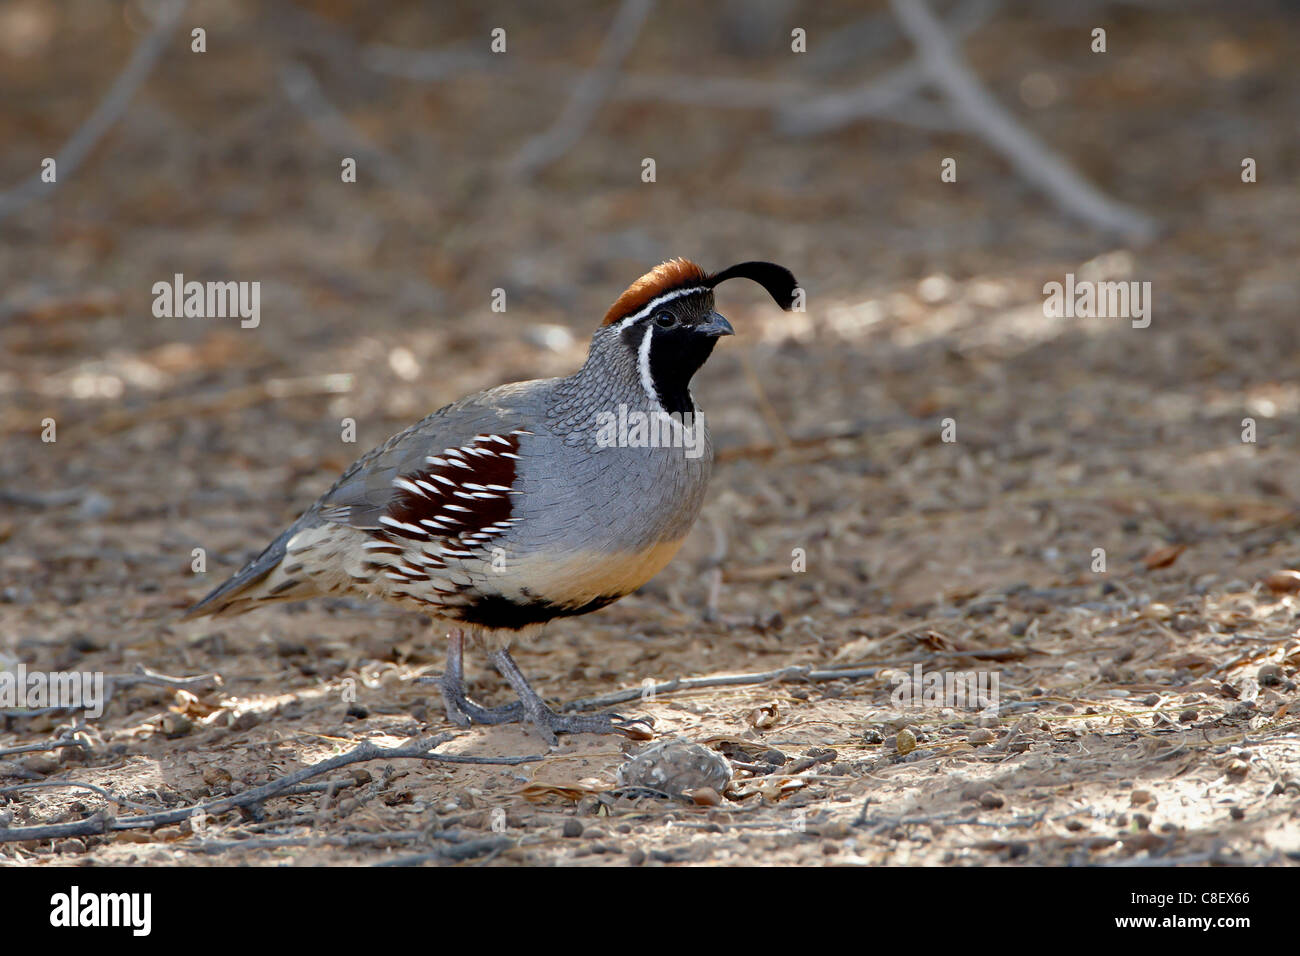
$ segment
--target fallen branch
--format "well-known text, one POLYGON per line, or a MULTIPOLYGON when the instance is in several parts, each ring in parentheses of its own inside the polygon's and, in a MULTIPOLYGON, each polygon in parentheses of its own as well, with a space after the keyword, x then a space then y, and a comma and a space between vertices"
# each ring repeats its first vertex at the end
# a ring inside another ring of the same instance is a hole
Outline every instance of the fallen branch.
POLYGON ((388 186, 398 186, 404 178, 401 169, 393 158, 373 144, 329 101, 312 71, 303 64, 291 61, 284 64, 279 71, 280 84, 291 104, 303 113, 319 137, 330 147, 340 151, 340 155, 355 154, 360 164, 373 169, 378 179, 388 186))
MULTIPOLYGON (((951 128, 961 125, 949 109, 916 98, 926 84, 927 72, 922 63, 914 59, 859 88, 820 95, 787 105, 777 113, 777 127, 783 134, 802 137, 827 133, 866 118, 898 118, 901 113, 914 124, 939 128, 951 128)), ((989 20, 999 4, 995 0, 971 0, 955 11, 947 26, 956 39, 973 32, 989 20)))
POLYGON ((964 60, 949 36, 922 0, 891 0, 896 18, 915 46, 929 80, 933 83, 965 126, 1005 157, 1026 180, 1040 188, 1064 210, 1097 227, 1136 240, 1152 239, 1158 230, 1154 220, 1104 195, 1036 139, 986 90, 964 60))
POLYGON ((0 794, 8 793, 41 788, 71 788, 88 790, 95 793, 116 804, 144 812, 153 812, 150 808, 144 805, 119 796, 104 788, 92 784, 76 781, 51 781, 47 780, 8 786, 0 788, 0 794))
POLYGON ((765 672, 697 678, 677 678, 646 688, 635 688, 596 697, 576 700, 564 705, 561 709, 565 711, 590 710, 667 693, 716 687, 753 685, 776 681, 805 681, 812 682, 842 679, 856 679, 875 676, 884 665, 872 667, 818 670, 806 665, 788 667, 765 672))
POLYGON ((184 678, 172 677, 150 670, 142 665, 138 665, 135 674, 125 675, 107 675, 106 682, 109 686, 108 697, 118 690, 142 685, 163 687, 176 690, 199 692, 216 689, 222 685, 222 677, 213 673, 184 678))
MULTIPOLYGON (((58 182, 62 182, 75 172, 105 133, 118 122, 137 91, 153 70, 189 1, 187 0, 168 0, 162 6, 148 33, 137 45, 123 71, 119 74, 98 106, 55 155, 58 182)), ((25 182, 0 195, 0 220, 22 209, 52 191, 56 184, 42 181, 40 174, 35 174, 25 182)))
MULTIPOLYGON (((319 835, 260 837, 243 840, 200 840, 188 844, 183 848, 196 852, 215 854, 235 850, 259 850, 304 847, 332 846, 346 849, 396 844, 427 843, 431 840, 451 841, 449 834, 431 833, 428 829, 340 835, 319 835)), ((514 845, 514 839, 507 837, 488 838, 451 842, 427 852, 377 862, 378 866, 402 866, 425 861, 457 862, 491 853, 495 854, 514 845)))
POLYGON ((574 145, 591 122, 616 81, 620 67, 630 52, 653 5, 653 0, 623 0, 606 35, 595 64, 577 83, 563 111, 550 128, 527 141, 509 165, 509 172, 527 181, 543 168, 563 155, 574 145))
POLYGON ((495 758, 479 758, 431 753, 432 749, 454 738, 451 733, 443 733, 402 746, 383 748, 367 740, 352 750, 238 794, 191 806, 118 819, 101 812, 82 820, 70 823, 0 829, 0 843, 57 839, 137 829, 149 829, 182 822, 197 814, 218 815, 237 808, 255 805, 277 796, 305 781, 348 765, 378 759, 413 759, 447 763, 462 763, 515 765, 544 759, 543 755, 535 755, 495 758))

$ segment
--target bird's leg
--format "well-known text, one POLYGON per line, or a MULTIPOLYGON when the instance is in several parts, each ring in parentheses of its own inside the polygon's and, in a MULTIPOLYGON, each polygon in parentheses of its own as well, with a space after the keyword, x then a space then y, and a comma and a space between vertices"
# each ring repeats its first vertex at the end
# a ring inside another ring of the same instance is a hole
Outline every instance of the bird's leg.
POLYGON ((498 670, 519 696, 524 715, 551 744, 556 744, 558 733, 595 733, 600 734, 617 733, 635 739, 649 739, 653 736, 649 729, 653 722, 650 717, 627 718, 612 712, 579 715, 559 714, 552 710, 530 685, 507 650, 503 649, 491 653, 490 658, 498 670))
POLYGON ((472 723, 488 725, 514 722, 523 719, 526 713, 521 701, 500 707, 492 708, 483 707, 467 697, 464 691, 463 670, 463 655, 464 633, 458 627, 448 634, 448 647, 445 671, 441 679, 441 689, 448 719, 457 726, 468 727, 472 723))

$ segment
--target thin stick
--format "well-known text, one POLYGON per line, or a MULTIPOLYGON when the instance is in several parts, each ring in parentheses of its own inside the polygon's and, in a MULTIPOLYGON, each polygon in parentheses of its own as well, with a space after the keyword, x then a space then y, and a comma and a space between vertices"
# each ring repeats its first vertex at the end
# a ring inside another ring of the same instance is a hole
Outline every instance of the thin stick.
POLYGON ((284 64, 279 71, 280 84, 290 102, 304 114, 315 131, 327 145, 344 153, 351 152, 361 157, 362 163, 375 171, 376 176, 387 186, 399 186, 403 178, 401 169, 393 158, 368 140, 325 95, 312 71, 303 64, 291 61, 284 64))
POLYGON ((823 681, 841 679, 857 679, 875 676, 882 667, 817 670, 805 665, 788 667, 765 672, 698 678, 675 678, 669 681, 657 684, 650 688, 635 688, 596 697, 577 700, 564 705, 561 709, 568 711, 596 709, 607 706, 676 691, 686 691, 713 687, 755 685, 775 681, 823 681))
POLYGON ((9 786, 0 788, 0 794, 43 788, 71 788, 84 789, 95 793, 114 803, 147 813, 153 812, 152 808, 119 796, 108 790, 92 784, 76 781, 40 781, 9 786))
POLYGON ((606 35, 595 64, 576 85, 563 111, 550 128, 526 142, 510 164, 510 172, 526 181, 568 151, 588 127, 616 81, 620 67, 632 48, 653 5, 653 0, 623 0, 606 35))
POLYGON ((72 823, 0 829, 0 843, 55 839, 135 829, 154 828, 183 821, 198 813, 215 816, 237 808, 262 803, 311 778, 326 774, 346 765, 377 759, 414 759, 448 763, 495 763, 512 765, 543 760, 543 755, 496 758, 476 758, 431 753, 433 749, 453 738, 453 734, 443 733, 402 746, 382 748, 367 740, 345 753, 291 773, 266 784, 235 795, 184 808, 118 819, 101 813, 72 823))
MULTIPOLYGON (((896 117, 901 114, 911 119, 915 125, 936 125, 944 120, 948 128, 961 125, 950 110, 916 98, 927 81, 927 72, 919 60, 913 59, 858 88, 819 95, 789 104, 777 113, 777 128, 785 134, 802 137, 827 133, 865 118, 896 117), (936 114, 918 122, 917 116, 925 117, 927 110, 936 114)), ((989 20, 998 5, 994 0, 972 0, 956 10, 947 25, 954 38, 961 38, 972 32, 989 20)))
MULTIPOLYGON (((72 134, 55 156, 58 183, 64 181, 76 171, 103 135, 120 119, 135 94, 154 68, 187 5, 189 0, 169 0, 161 8, 147 35, 137 44, 127 64, 111 85, 107 93, 84 123, 72 134)), ((55 184, 42 181, 38 173, 0 196, 0 220, 24 208, 53 189, 55 184)))
POLYGON ((1107 196, 1081 178, 1066 162, 1048 150, 1011 115, 981 84, 923 0, 890 0, 897 20, 916 47, 928 76, 971 130, 1004 156, 1023 177, 1040 188, 1064 210, 1097 227, 1135 240, 1152 239, 1158 230, 1154 220, 1107 196))

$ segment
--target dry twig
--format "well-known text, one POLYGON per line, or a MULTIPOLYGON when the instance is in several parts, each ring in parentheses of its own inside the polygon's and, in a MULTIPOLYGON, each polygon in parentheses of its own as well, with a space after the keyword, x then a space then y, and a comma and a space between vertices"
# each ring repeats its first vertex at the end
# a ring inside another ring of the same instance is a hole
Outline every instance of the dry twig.
MULTIPOLYGON (((137 91, 150 74, 164 50, 189 0, 168 0, 162 7, 149 32, 137 45, 128 62, 97 107, 54 156, 60 183, 75 172, 101 138, 122 116, 137 91)), ((37 173, 23 183, 0 195, 0 220, 24 208, 53 189, 55 184, 44 182, 37 173)))

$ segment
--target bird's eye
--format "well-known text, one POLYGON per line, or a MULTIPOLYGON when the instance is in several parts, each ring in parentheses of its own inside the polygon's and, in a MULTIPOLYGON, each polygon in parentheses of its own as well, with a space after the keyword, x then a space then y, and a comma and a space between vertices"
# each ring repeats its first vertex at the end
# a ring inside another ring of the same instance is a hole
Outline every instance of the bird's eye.
POLYGON ((654 321, 657 327, 664 329, 669 329, 673 327, 677 324, 677 318, 670 313, 666 312, 661 312, 655 317, 654 321))

